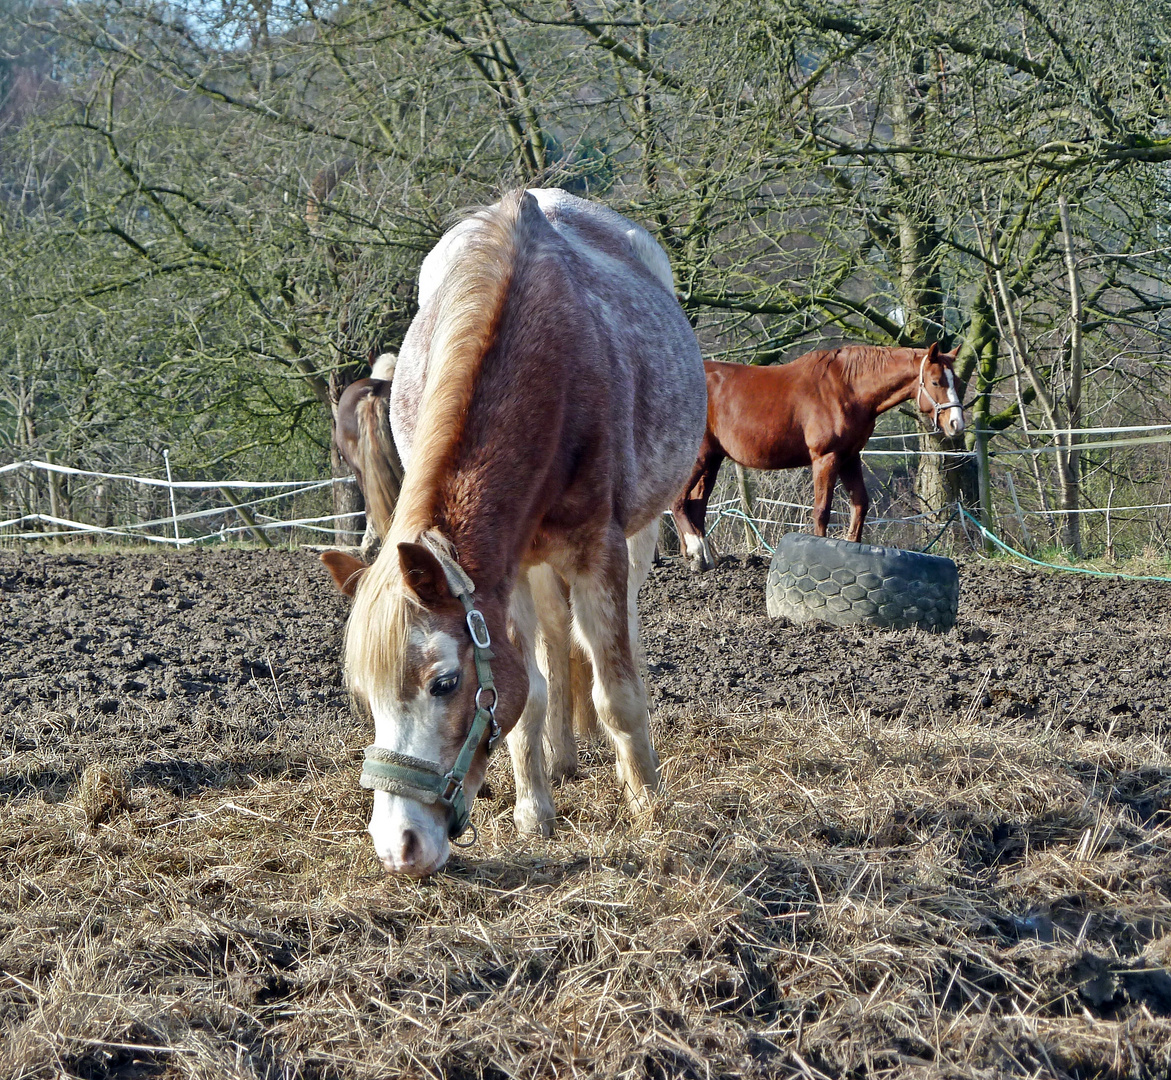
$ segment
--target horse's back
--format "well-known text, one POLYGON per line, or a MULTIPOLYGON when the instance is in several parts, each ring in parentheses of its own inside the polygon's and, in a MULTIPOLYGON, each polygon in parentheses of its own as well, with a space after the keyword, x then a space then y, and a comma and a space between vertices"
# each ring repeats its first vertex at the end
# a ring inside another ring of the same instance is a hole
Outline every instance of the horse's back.
POLYGON ((701 354, 693 331, 675 297, 669 262, 660 245, 644 230, 607 206, 580 199, 558 189, 539 189, 533 192, 544 216, 568 247, 567 282, 577 289, 600 333, 602 355, 581 357, 583 370, 569 374, 593 382, 600 377, 608 383, 609 422, 616 464, 621 466, 619 511, 629 532, 641 527, 672 499, 686 478, 701 439, 706 418, 706 393, 701 354))
MULTIPOLYGON (((580 199, 558 189, 533 189, 521 207, 523 249, 518 249, 516 267, 522 279, 513 285, 508 304, 532 305, 534 296, 547 311, 509 312, 501 324, 501 335, 533 334, 524 327, 541 323, 545 362, 534 367, 534 377, 557 380, 564 402, 562 440, 607 458, 615 512, 629 532, 643 525, 668 503, 686 477, 704 430, 706 398, 702 362, 695 336, 674 295, 667 256, 649 234, 610 208, 580 199)), ((478 222, 495 207, 458 223, 425 259, 420 275, 420 310, 403 343, 396 372, 392 416, 404 466, 408 462, 415 415, 422 393, 438 294, 449 271, 471 248, 478 222)), ((532 347, 532 341, 515 341, 517 355, 532 347)))
POLYGON ((715 361, 704 361, 709 398, 707 423, 709 436, 726 456, 750 468, 769 469, 792 468, 811 464, 806 432, 810 416, 821 408, 820 390, 813 367, 800 361, 766 367, 715 361))

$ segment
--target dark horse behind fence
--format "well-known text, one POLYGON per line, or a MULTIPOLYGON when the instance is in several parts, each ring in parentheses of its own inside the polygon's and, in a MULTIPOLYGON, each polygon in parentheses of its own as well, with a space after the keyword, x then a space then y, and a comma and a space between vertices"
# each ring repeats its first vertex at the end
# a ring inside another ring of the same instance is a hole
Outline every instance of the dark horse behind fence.
POLYGON ((869 502, 859 454, 872 434, 878 415, 913 397, 921 411, 932 416, 936 429, 951 437, 965 428, 953 366, 955 353, 942 353, 934 343, 928 348, 853 346, 810 352, 787 364, 768 368, 705 360, 708 400, 707 429, 692 474, 671 508, 684 550, 695 570, 709 569, 715 562, 705 534, 705 514, 720 466, 726 457, 747 467, 772 470, 811 466, 815 491, 813 522, 815 535, 825 536, 836 482, 840 478, 849 495, 852 509, 847 539, 860 542, 869 502))

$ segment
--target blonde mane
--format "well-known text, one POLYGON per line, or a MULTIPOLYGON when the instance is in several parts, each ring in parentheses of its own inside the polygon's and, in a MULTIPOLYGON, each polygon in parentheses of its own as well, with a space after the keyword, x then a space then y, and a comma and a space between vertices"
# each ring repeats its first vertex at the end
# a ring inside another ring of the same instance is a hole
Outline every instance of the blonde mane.
POLYGON ((403 583, 397 545, 402 542, 419 542, 427 534, 428 547, 443 541, 431 531, 443 480, 454 463, 484 356, 495 340, 511 283, 521 230, 522 190, 506 195, 499 204, 477 213, 455 260, 446 270, 434 300, 436 312, 411 456, 388 533, 379 555, 358 584, 346 633, 346 673, 351 688, 367 695, 388 679, 397 687, 403 682, 408 638, 419 601, 403 583))

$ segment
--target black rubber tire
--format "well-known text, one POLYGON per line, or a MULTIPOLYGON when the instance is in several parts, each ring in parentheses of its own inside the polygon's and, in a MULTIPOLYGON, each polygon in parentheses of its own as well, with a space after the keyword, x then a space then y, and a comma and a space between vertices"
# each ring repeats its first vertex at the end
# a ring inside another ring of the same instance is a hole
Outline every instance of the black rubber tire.
POLYGON ((804 533, 790 533, 782 537, 771 562, 766 587, 767 614, 799 623, 818 621, 838 626, 863 625, 901 629, 914 626, 936 631, 948 630, 955 624, 959 592, 958 568, 951 559, 899 549, 818 537, 804 533))

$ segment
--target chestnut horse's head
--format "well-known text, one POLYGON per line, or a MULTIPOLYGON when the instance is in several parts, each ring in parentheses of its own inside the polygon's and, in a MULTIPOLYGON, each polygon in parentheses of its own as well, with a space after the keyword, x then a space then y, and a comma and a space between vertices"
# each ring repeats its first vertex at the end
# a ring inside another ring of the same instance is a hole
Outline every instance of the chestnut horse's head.
POLYGON ((962 405, 958 393, 954 365, 955 353, 941 353, 938 346, 934 342, 926 352, 920 364, 916 401, 921 412, 932 414, 936 430, 950 438, 963 432, 965 425, 962 405))
POLYGON ((450 855, 450 843, 468 827, 470 807, 482 783, 489 753, 500 735, 515 723, 527 698, 528 684, 524 661, 505 633, 506 609, 499 601, 474 595, 474 586, 457 564, 449 546, 437 533, 427 533, 416 542, 388 544, 371 567, 334 551, 323 557, 340 587, 354 598, 345 644, 347 682, 358 709, 372 716, 375 732, 373 745, 367 748, 361 786, 373 788, 374 804, 369 829, 380 861, 387 871, 422 878, 442 867, 450 855))

